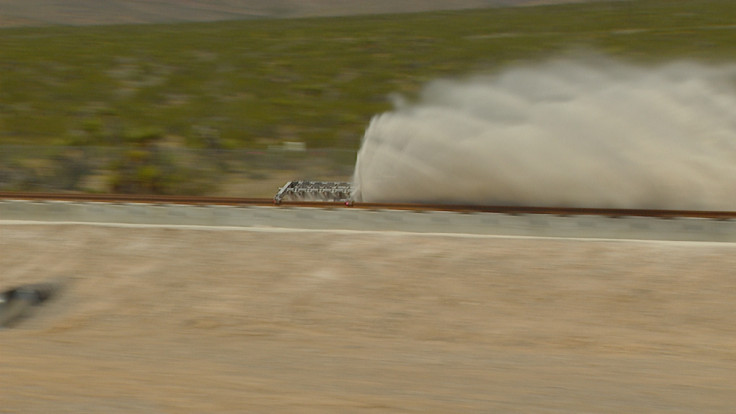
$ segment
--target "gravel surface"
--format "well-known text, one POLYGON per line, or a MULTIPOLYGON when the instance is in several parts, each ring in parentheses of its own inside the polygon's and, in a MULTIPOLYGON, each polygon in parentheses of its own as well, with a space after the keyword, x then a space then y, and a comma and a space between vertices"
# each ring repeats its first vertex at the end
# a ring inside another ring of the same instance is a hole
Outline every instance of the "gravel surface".
POLYGON ((17 223, 0 221, 0 290, 26 283, 60 281, 64 285, 56 297, 37 307, 15 327, 0 331, 0 413, 355 413, 441 413, 466 412, 543 413, 730 413, 736 405, 736 244, 509 238, 357 232, 236 230, 122 226, 17 223))

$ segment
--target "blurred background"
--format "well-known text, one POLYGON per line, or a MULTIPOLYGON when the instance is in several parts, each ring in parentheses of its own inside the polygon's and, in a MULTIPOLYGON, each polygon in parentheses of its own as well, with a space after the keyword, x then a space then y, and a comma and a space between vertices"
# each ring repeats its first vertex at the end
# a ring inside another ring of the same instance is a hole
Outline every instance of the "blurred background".
MULTIPOLYGON (((732 240, 733 219, 484 214, 282 207, 222 208, 196 206, 63 203, 7 200, 0 212, 0 319, 19 323, 0 333, 0 413, 481 413, 731 413, 736 405, 735 243, 659 241, 668 227, 709 240, 732 240), (53 296, 41 306, 28 296, 51 283, 53 296), (211 217, 216 227, 182 225, 199 216, 211 217), (472 225, 496 235, 460 234, 472 225), (557 227, 567 234, 577 238, 554 238, 557 227), (440 227, 453 234, 421 233, 440 227)), ((723 195, 708 206, 734 211, 736 167, 736 64, 736 8, 732 0, 0 0, 0 191, 69 192, 271 197, 289 180, 355 181, 366 199, 435 195, 466 196, 477 190, 509 189, 507 204, 622 205, 626 192, 634 206, 670 208, 723 195), (527 194, 544 199, 519 197, 520 172, 529 172, 527 194), (567 197, 572 181, 586 198, 567 197)))
POLYGON ((426 83, 435 79, 499 72, 506 68, 577 50, 589 50, 644 65, 684 58, 721 63, 734 59, 734 2, 723 0, 526 1, 521 0, 389 1, 221 1, 89 2, 69 0, 1 1, 0 23, 0 190, 185 194, 269 197, 285 182, 294 179, 349 181, 364 132, 373 116, 392 109, 392 96, 412 100, 426 83))

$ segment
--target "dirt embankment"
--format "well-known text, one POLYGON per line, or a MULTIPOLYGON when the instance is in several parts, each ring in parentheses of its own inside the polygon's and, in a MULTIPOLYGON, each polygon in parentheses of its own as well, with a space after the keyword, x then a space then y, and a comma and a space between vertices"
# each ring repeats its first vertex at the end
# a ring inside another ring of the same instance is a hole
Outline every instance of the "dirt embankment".
POLYGON ((303 232, 16 224, 0 223, 0 287, 65 278, 64 290, 16 327, 0 331, 0 413, 161 413, 238 412, 299 413, 404 412, 431 413, 466 412, 727 413, 736 405, 736 325, 732 324, 736 308, 736 244, 557 240, 366 233, 303 232))

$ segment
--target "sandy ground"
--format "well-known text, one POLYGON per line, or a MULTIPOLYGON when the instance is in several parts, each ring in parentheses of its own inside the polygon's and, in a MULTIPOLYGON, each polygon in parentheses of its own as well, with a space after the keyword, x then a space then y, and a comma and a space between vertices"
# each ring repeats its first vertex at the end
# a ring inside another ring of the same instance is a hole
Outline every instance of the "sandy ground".
POLYGON ((416 235, 387 233, 272 232, 263 231, 0 223, 0 289, 23 283, 65 278, 66 284, 60 295, 13 328, 0 331, 0 413, 443 413, 466 412, 542 413, 731 413, 736 405, 736 244, 600 241, 416 235))

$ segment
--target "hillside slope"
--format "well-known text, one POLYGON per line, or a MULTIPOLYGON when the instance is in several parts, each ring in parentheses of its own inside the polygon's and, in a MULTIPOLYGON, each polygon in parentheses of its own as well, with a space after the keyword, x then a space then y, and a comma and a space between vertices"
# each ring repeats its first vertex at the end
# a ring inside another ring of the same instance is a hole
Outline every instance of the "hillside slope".
POLYGON ((600 0, 389 0, 374 0, 369 2, 361 0, 160 0, 108 0, 103 2, 94 0, 29 0, 21 2, 14 0, 0 0, 0 27, 59 25, 90 25, 232 20, 263 18, 286 18, 366 14, 418 12, 422 11, 532 5, 594 1, 600 0))

